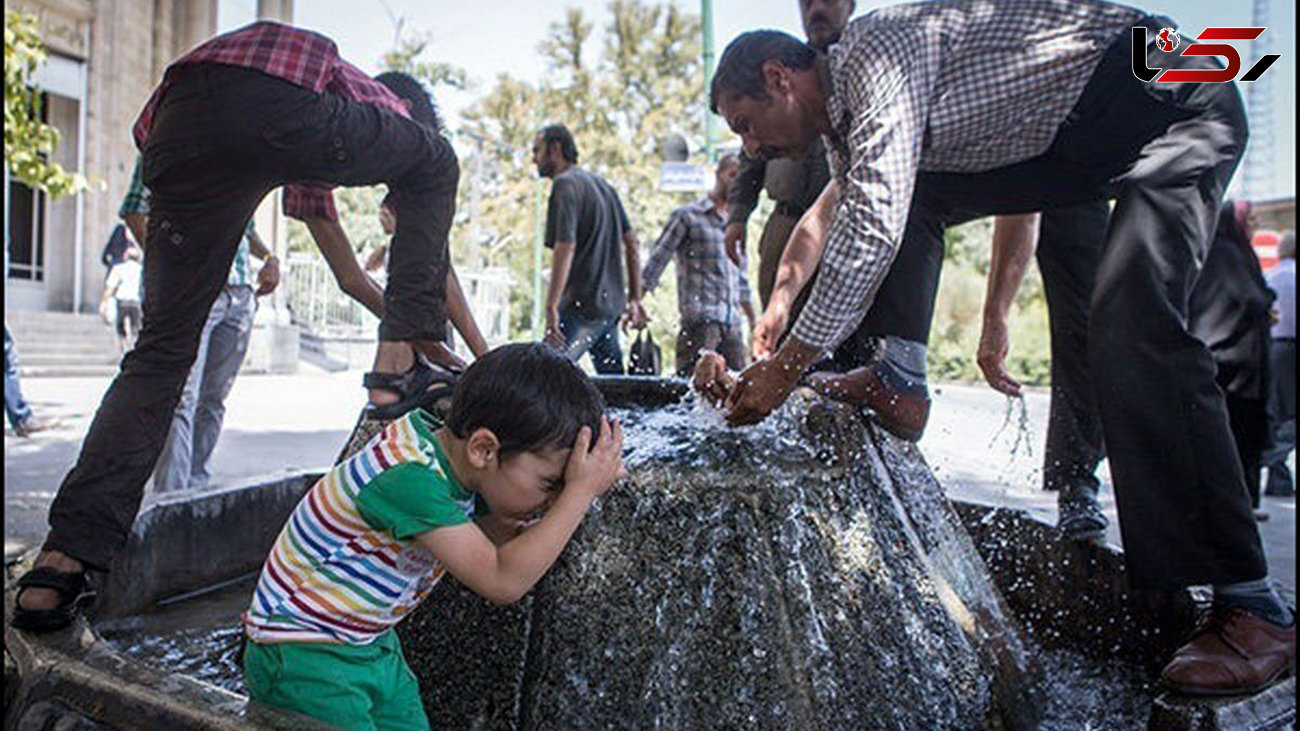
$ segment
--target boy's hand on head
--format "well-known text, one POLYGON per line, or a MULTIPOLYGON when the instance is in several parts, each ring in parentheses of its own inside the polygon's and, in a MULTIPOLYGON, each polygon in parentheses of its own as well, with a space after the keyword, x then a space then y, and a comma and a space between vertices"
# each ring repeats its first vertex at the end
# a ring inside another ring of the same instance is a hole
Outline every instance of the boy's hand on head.
POLYGON ((621 423, 602 417, 601 431, 593 447, 591 429, 585 426, 580 429, 566 467, 564 479, 566 490, 574 489, 586 491, 593 498, 605 494, 614 481, 626 475, 622 460, 623 432, 621 423))

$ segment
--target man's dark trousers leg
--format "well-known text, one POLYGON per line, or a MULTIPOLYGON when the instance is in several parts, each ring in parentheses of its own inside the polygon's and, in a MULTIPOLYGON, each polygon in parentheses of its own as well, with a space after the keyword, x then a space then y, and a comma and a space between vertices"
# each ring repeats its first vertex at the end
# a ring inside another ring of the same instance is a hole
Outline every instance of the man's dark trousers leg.
MULTIPOLYGON (((1089 366, 1115 487, 1131 585, 1141 588, 1166 588, 1251 581, 1266 576, 1267 568, 1231 432, 1224 397, 1215 382, 1216 368, 1206 347, 1187 331, 1186 302, 1209 246, 1218 205, 1245 146, 1246 124, 1241 98, 1234 84, 1145 84, 1132 75, 1129 35, 1125 33, 1112 44, 1048 151, 1036 158, 982 173, 931 173, 926 180, 951 209, 982 214, 1023 213, 1115 197, 1089 311, 1089 366)), ((1214 62, 1205 57, 1177 57, 1149 45, 1148 66, 1213 68, 1214 62)))
MULTIPOLYGON (((855 330, 836 350, 830 364, 832 370, 846 371, 866 365, 874 358, 881 338, 892 337, 927 345, 929 338, 945 250, 944 234, 947 227, 956 214, 946 210, 931 196, 927 174, 921 173, 918 178, 899 250, 868 312, 855 330)), ((804 289, 805 293, 811 290, 811 283, 804 289)))
POLYGON ((309 180, 351 185, 386 183, 401 196, 381 339, 441 339, 445 322, 443 298, 447 256, 444 239, 453 212, 457 172, 454 155, 446 141, 407 119, 328 94, 319 95, 269 76, 233 67, 198 65, 182 69, 158 110, 144 150, 144 177, 153 195, 145 262, 145 322, 135 349, 126 356, 93 421, 76 464, 66 477, 51 508, 46 549, 61 551, 94 568, 107 570, 127 539, 147 480, 162 448, 174 410, 195 354, 202 325, 225 280, 244 226, 262 197, 276 185, 309 180))
MULTIPOLYGON (((1090 314, 1089 351, 1092 374, 1120 511, 1121 530, 1134 586, 1168 588, 1199 584, 1225 584, 1260 579, 1267 569, 1229 424, 1224 397, 1215 382, 1216 368, 1209 351, 1187 331, 1187 302, 1199 270, 1207 255, 1221 198, 1244 150, 1247 136, 1244 107, 1235 84, 1144 84, 1131 75, 1127 37, 1107 57, 1080 103, 1077 140, 1064 141, 1085 172, 1088 158, 1133 138, 1143 143, 1125 162, 1112 181, 1116 202, 1099 266, 1090 314), (1142 135, 1154 120, 1159 126, 1142 135)), ((1189 66, 1202 69, 1214 64, 1204 57, 1179 58, 1189 66)), ((1172 65, 1169 56, 1151 46, 1152 64, 1172 65)))
POLYGON ((1088 316, 1097 266, 1105 240, 1110 207, 1104 199, 1075 206, 1051 208, 1042 212, 1037 257, 1047 303, 1050 329, 1051 394, 1043 473, 1043 489, 1051 491, 1063 491, 1071 495, 1095 497, 1100 486, 1095 471, 1104 455, 1101 423, 1090 378, 1088 356, 1088 316))

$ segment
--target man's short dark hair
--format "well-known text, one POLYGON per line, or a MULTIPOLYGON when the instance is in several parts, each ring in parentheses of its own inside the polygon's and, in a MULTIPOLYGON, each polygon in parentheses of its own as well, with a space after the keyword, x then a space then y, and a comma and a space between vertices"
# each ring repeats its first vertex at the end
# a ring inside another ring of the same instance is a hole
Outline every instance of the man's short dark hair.
POLYGON ((572 448, 582 425, 592 428, 593 447, 606 409, 603 396, 582 370, 569 358, 549 345, 538 343, 517 343, 498 347, 479 358, 468 368, 456 386, 446 425, 457 438, 466 439, 477 429, 488 428, 500 441, 500 454, 503 458, 517 453, 572 448))
POLYGON ((559 143, 562 155, 567 162, 577 164, 579 155, 575 140, 569 129, 562 124, 553 124, 543 127, 540 132, 545 148, 548 149, 552 143, 559 143))
POLYGON ((773 30, 760 30, 743 33, 733 40, 725 49, 710 84, 710 110, 718 114, 718 103, 723 94, 733 97, 751 97, 763 100, 769 100, 763 73, 763 64, 769 60, 774 60, 790 69, 805 70, 813 66, 817 53, 812 47, 788 34, 773 30))
POLYGON ((734 163, 739 165, 740 159, 738 153, 725 153, 718 159, 715 170, 721 170, 727 165, 734 163))
POLYGON ((382 84, 400 98, 409 103, 409 111, 413 120, 440 133, 444 131, 443 120, 431 95, 420 81, 403 72, 390 71, 376 75, 375 80, 382 84))

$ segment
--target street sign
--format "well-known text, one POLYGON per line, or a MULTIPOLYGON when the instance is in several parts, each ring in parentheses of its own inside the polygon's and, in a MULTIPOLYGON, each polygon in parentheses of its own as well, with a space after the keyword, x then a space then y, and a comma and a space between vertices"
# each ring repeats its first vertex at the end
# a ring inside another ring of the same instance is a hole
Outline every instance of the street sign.
POLYGON ((707 165, 677 162, 665 162, 661 164, 660 190, 670 192, 691 192, 707 190, 711 187, 712 181, 711 168, 707 165))

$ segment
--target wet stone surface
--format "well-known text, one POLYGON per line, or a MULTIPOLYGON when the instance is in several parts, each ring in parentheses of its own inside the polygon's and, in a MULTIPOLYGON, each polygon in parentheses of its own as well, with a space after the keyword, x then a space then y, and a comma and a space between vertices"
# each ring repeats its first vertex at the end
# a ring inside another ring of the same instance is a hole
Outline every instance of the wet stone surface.
POLYGON ((834 452, 844 438, 868 444, 861 422, 849 417, 807 432, 806 404, 797 404, 760 427, 728 430, 717 415, 684 403, 651 411, 621 411, 627 430, 629 478, 596 505, 560 561, 533 593, 531 603, 514 610, 488 609, 482 601, 461 595, 448 600, 452 582, 418 611, 402 634, 408 657, 425 690, 436 725, 536 728, 622 727, 977 728, 989 722, 993 672, 946 608, 887 491, 880 463, 834 452))
MULTIPOLYGON (((1151 701, 1150 677, 1131 663, 1105 657, 1109 648, 1082 654, 1061 641, 1040 652, 1022 636, 992 579, 975 549, 1014 564, 1037 550, 1016 541, 1041 539, 1030 531, 999 540, 991 529, 970 539, 915 449, 870 429, 852 411, 802 397, 756 428, 727 429, 718 414, 688 401, 651 410, 616 409, 626 424, 629 477, 596 505, 557 564, 527 599, 512 607, 494 608, 447 577, 399 630, 408 661, 417 675, 435 728, 927 728, 1143 728, 1151 701)), ((134 657, 238 691, 240 683, 233 653, 237 616, 246 606, 250 584, 100 629, 134 657)), ((378 428, 363 422, 345 452, 359 448, 378 428)), ((1048 609, 1022 598, 1011 606, 1048 609)))

